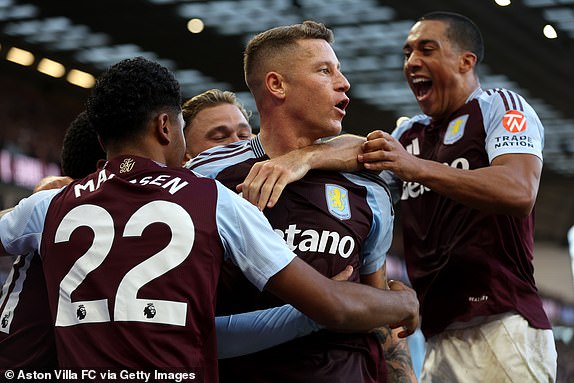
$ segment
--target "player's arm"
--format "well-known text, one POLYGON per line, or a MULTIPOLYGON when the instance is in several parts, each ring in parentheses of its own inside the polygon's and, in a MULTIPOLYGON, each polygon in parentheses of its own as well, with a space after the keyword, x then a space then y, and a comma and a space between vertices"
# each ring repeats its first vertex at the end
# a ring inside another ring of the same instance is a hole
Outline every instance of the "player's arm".
POLYGON ((361 150, 361 146, 365 141, 364 137, 347 134, 323 142, 305 147, 267 161, 256 163, 251 169, 248 175, 242 184, 238 185, 238 191, 242 192, 243 197, 262 210, 266 207, 273 207, 287 184, 299 180, 311 169, 321 169, 347 171, 359 170, 363 166, 357 161, 357 157, 361 150))
POLYGON ((38 182, 34 188, 33 192, 35 193, 39 191, 44 190, 57 189, 66 186, 74 180, 72 178, 65 176, 47 176, 42 179, 38 182))
MULTIPOLYGON (((0 256, 3 256, 12 255, 7 253, 1 240, 0 243, 0 256)), ((0 211, 0 219, 6 214, 12 211, 15 208, 9 208, 0 211)))
MULTIPOLYGON (((411 356, 408 345, 407 340, 399 337, 400 329, 392 329, 388 326, 383 326, 373 330, 382 347, 387 365, 389 383, 394 382, 417 382, 416 375, 413 368, 411 356)), ((386 262, 384 266, 374 273, 365 275, 361 275, 361 283, 382 289, 388 289, 386 270, 386 262)))
MULTIPOLYGON (((289 341, 321 329, 319 325, 308 317, 290 305, 283 306, 232 315, 216 317, 216 325, 218 348, 218 358, 222 359, 240 356, 260 351, 289 341)), ((347 266, 347 268, 331 279, 345 282, 352 274, 353 270, 352 266, 347 266)))
POLYGON ((260 351, 311 333, 321 328, 316 323, 289 304, 284 306, 233 315, 215 317, 218 348, 218 358, 222 359, 236 357, 260 351))
POLYGON ((321 325, 335 330, 368 331, 377 327, 390 324, 394 327, 405 325, 407 335, 416 329, 418 322, 418 303, 415 292, 398 282, 390 286, 392 290, 386 291, 356 283, 335 281, 326 278, 290 251, 286 244, 273 230, 261 212, 225 187, 218 183, 217 222, 218 228, 226 256, 232 259, 250 281, 260 289, 266 289, 287 303, 291 304, 321 325))
POLYGON ((365 168, 373 170, 389 170, 393 172, 404 181, 411 182, 417 182, 445 196, 453 199, 473 208, 495 212, 501 214, 509 214, 519 216, 527 215, 531 212, 537 195, 542 166, 542 162, 537 156, 530 154, 506 154, 496 157, 488 167, 469 170, 454 168, 438 162, 422 159, 408 153, 400 143, 388 133, 380 131, 369 133, 368 140, 363 146, 364 154, 359 154, 359 160, 365 164, 365 168))
POLYGON ((44 225, 45 215, 51 200, 62 189, 53 189, 38 192, 22 200, 10 211, 3 211, 3 215, 0 219, 0 255, 15 255, 32 253, 39 250, 41 235, 44 225))
MULTIPOLYGON (((62 176, 50 176, 42 179, 35 187, 33 193, 36 193, 40 191, 58 189, 69 184, 72 180, 71 178, 62 176)), ((17 225, 7 224, 8 220, 2 225, 0 227, 2 228, 3 232, 0 233, 0 238, 3 240, 0 240, 0 256, 9 255, 13 254, 7 252, 5 247, 3 243, 5 235, 8 235, 8 229, 14 228, 14 226, 19 227, 22 225, 17 225)), ((12 212, 16 208, 10 208, 0 211, 0 219, 8 213, 12 212)), ((29 198, 28 201, 34 200, 36 198, 29 198)), ((24 210, 27 214, 32 212, 26 212, 26 209, 19 209, 24 210)), ((44 195, 49 195, 53 193, 49 193, 44 195)), ((28 220, 30 217, 24 218, 28 220)), ((31 251, 35 251, 38 249, 34 249, 31 251)), ((22 205, 25 205, 29 202, 27 202, 22 205)), ((35 214, 33 217, 37 217, 35 214)))
POLYGON ((380 326, 389 325, 394 328, 404 326, 404 330, 399 335, 404 337, 413 333, 418 324, 418 303, 414 291, 397 280, 390 284, 390 290, 384 290, 361 284, 349 282, 338 282, 329 280, 296 256, 288 265, 269 280, 265 288, 283 300, 290 303, 311 318, 323 326, 336 330, 359 331, 369 331, 380 326))

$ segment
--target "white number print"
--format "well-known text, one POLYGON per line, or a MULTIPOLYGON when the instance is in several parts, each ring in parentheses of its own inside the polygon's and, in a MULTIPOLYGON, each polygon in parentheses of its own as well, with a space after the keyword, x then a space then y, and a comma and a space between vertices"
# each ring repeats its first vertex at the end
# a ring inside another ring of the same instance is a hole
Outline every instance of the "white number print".
MULTIPOLYGON (((117 289, 114 308, 114 321, 134 321, 185 326, 187 311, 187 303, 174 301, 137 298, 137 293, 143 286, 181 264, 189 255, 195 239, 193 222, 188 212, 177 204, 166 201, 153 201, 139 208, 129 219, 124 230, 123 237, 141 236, 145 228, 154 223, 165 223, 171 230, 171 239, 165 248, 134 267, 123 277, 117 289), (144 316, 144 309, 154 312, 144 316)), ((84 323, 111 322, 107 298, 90 301, 71 301, 71 295, 85 279, 87 275, 101 265, 111 250, 115 235, 113 218, 103 207, 88 204, 79 206, 71 210, 64 218, 58 227, 55 237, 55 243, 67 242, 75 229, 84 226, 91 228, 94 234, 92 245, 73 265, 60 284, 60 291, 56 319, 56 326, 70 326, 84 323), (97 228, 89 222, 98 222, 97 228), (88 222, 84 217, 91 217, 88 222)))

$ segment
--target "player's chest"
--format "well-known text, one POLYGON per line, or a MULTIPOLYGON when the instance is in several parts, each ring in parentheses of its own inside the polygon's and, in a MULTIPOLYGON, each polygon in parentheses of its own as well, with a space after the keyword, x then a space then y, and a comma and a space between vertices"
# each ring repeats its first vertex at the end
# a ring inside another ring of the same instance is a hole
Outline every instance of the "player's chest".
POLYGON ((401 137, 401 142, 408 152, 418 157, 442 163, 454 167, 464 169, 473 169, 488 165, 488 158, 485 147, 486 136, 482 118, 477 117, 474 113, 464 113, 455 116, 441 124, 436 126, 429 126, 414 124, 412 128, 401 137))

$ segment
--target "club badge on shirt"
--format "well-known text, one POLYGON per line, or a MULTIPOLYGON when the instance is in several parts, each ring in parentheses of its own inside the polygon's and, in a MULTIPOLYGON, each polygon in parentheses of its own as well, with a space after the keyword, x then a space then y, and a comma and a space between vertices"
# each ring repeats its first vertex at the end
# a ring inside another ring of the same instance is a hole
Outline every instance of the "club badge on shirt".
POLYGON ((340 186, 333 184, 325 184, 325 190, 326 200, 329 212, 334 216, 341 220, 345 220, 351 218, 351 214, 348 196, 348 191, 344 188, 340 186))
POLYGON ((449 145, 454 143, 464 136, 464 132, 465 126, 469 116, 467 113, 467 115, 459 116, 454 120, 450 122, 447 128, 443 141, 445 145, 449 145))

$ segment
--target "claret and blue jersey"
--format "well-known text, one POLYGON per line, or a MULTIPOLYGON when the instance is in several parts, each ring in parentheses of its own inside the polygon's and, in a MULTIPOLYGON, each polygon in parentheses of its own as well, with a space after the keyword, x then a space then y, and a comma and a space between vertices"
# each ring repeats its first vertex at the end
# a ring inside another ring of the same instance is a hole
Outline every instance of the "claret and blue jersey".
MULTIPOLYGON (((427 337, 440 332, 453 322, 466 321, 474 317, 513 311, 520 313, 536 328, 550 328, 534 283, 532 260, 533 255, 534 213, 522 218, 476 210, 443 196, 416 182, 403 182, 401 211, 404 233, 405 256, 410 279, 418 294, 423 318, 422 329, 427 337)), ((457 168, 468 170, 486 167, 497 157, 506 154, 530 154, 542 159, 543 127, 536 113, 522 97, 506 89, 477 89, 468 99, 465 104, 444 121, 435 122, 425 115, 415 116, 398 127, 393 134, 412 155, 457 168)))
MULTIPOLYGON (((342 271, 347 265, 352 265, 356 271, 351 279, 358 282, 361 274, 370 274, 380 269, 384 263, 391 243, 394 217, 391 200, 386 185, 376 176, 370 177, 364 174, 321 171, 311 171, 302 179, 287 186, 274 207, 263 211, 275 231, 297 255, 327 277, 331 277, 342 271)), ((322 331, 255 354, 221 361, 221 382, 231 381, 240 374, 248 381, 308 381, 310 375, 317 382, 332 382, 355 381, 360 374, 365 382, 374 381, 384 375, 384 358, 378 341, 374 336, 362 334, 338 334, 326 331, 322 331)), ((194 171, 205 176, 215 178, 232 190, 245 179, 254 163, 268 159, 258 137, 251 140, 210 149, 196 157, 189 166, 194 171)), ((230 314, 275 306, 283 304, 270 294, 260 293, 250 286, 234 265, 226 262, 220 280, 218 296, 218 314, 230 314)))

